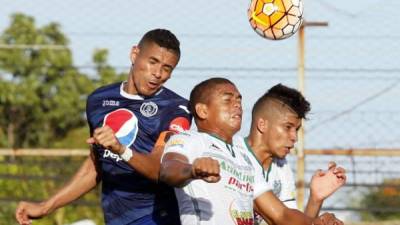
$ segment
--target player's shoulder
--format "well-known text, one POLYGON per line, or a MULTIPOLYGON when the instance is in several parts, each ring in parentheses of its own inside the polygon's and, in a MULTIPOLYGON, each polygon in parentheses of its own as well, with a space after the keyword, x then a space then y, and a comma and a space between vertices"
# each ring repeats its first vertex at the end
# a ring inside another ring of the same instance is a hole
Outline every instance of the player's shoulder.
POLYGON ((166 144, 166 147, 177 145, 184 145, 190 144, 196 142, 196 140, 200 140, 201 138, 199 132, 191 130, 186 130, 178 133, 174 134, 171 136, 169 138, 166 144))
POLYGON ((151 101, 158 106, 158 109, 165 114, 169 114, 171 113, 176 114, 180 114, 189 116, 191 115, 189 110, 188 109, 188 100, 179 95, 171 90, 165 87, 162 87, 157 94, 148 98, 149 101, 151 101))
POLYGON ((108 95, 109 93, 117 91, 118 92, 119 92, 121 85, 122 82, 116 82, 118 83, 113 83, 108 85, 102 86, 94 90, 88 97, 88 99, 92 99, 100 97, 104 95, 108 95))
POLYGON ((170 89, 166 87, 162 87, 162 88, 157 95, 161 98, 167 99, 171 101, 180 102, 188 103, 188 100, 175 92, 170 89))
POLYGON ((200 133, 198 131, 192 130, 185 130, 183 131, 182 131, 173 135, 172 137, 188 139, 201 137, 200 136, 200 133))

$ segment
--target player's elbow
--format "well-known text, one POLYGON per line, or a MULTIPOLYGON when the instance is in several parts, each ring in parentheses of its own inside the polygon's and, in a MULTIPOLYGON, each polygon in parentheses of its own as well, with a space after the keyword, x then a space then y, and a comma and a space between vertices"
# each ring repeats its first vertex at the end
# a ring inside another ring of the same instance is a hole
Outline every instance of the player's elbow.
POLYGON ((179 188, 184 186, 184 182, 181 182, 179 178, 178 180, 178 175, 174 173, 177 172, 177 169, 170 166, 168 162, 165 162, 161 164, 159 176, 159 180, 169 185, 170 186, 179 188))

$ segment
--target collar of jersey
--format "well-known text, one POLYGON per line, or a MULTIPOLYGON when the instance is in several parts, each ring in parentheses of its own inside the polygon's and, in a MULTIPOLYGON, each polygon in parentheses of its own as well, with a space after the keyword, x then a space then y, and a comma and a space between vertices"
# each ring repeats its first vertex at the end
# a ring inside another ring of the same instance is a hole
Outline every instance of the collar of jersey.
MULTIPOLYGON (((121 96, 122 96, 129 99, 138 100, 143 100, 147 97, 145 97, 141 95, 134 94, 130 94, 124 91, 124 87, 123 89, 125 83, 127 83, 127 81, 125 81, 121 83, 120 88, 120 92, 121 96)), ((154 94, 155 95, 157 95, 162 92, 163 88, 159 88, 161 89, 154 94)))
POLYGON ((253 150, 249 144, 248 141, 248 137, 245 137, 244 140, 244 142, 248 150, 254 157, 257 161, 260 166, 261 166, 264 178, 265 178, 267 182, 268 180, 268 178, 271 171, 272 163, 271 164, 268 169, 267 174, 265 174, 265 171, 261 163, 260 163, 255 155, 254 151, 253 150))
POLYGON ((204 133, 206 134, 224 143, 225 143, 226 147, 233 157, 236 157, 236 155, 233 149, 233 144, 231 144, 227 142, 221 138, 217 135, 212 133, 204 133))

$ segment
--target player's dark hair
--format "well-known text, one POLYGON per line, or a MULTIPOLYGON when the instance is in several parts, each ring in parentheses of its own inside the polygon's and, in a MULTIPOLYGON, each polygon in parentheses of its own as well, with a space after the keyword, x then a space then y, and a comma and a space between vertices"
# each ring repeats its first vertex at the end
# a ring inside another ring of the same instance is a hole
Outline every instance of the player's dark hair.
POLYGON ((298 90, 291 88, 281 84, 277 84, 271 88, 261 97, 257 100, 253 108, 252 114, 254 118, 255 113, 259 111, 262 107, 266 103, 271 100, 276 100, 287 106, 296 113, 299 118, 306 119, 306 114, 311 110, 310 104, 298 90))
POLYGON ((225 78, 218 77, 214 77, 203 81, 195 86, 192 90, 190 94, 189 105, 189 109, 195 119, 199 118, 197 114, 195 109, 195 105, 199 103, 208 103, 209 99, 212 95, 213 91, 215 91, 217 85, 224 84, 231 84, 235 86, 234 83, 229 80, 225 78))
POLYGON ((146 46, 145 45, 145 44, 153 42, 160 46, 169 50, 172 50, 178 57, 179 60, 180 56, 180 43, 176 36, 170 31, 165 29, 156 29, 148 31, 144 36, 143 36, 138 45, 140 47, 146 46))

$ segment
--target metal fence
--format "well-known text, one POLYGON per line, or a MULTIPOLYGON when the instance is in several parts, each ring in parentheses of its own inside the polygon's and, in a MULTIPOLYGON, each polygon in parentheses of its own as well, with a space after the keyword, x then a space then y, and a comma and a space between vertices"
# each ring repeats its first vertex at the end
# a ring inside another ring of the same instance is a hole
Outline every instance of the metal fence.
MULTIPOLYGON (((108 1, 104 0, 56 1, 37 0, 33 1, 0 0, 0 31, 7 27, 12 13, 22 12, 35 17, 38 26, 57 21, 69 39, 76 65, 82 71, 95 76, 91 55, 96 48, 108 48, 110 53, 110 64, 119 71, 128 71, 130 63, 128 56, 131 46, 136 43, 144 32, 155 27, 165 27, 176 33, 182 44, 182 58, 167 86, 186 97, 195 83, 212 76, 226 76, 236 83, 243 96, 244 106, 244 120, 240 134, 246 135, 249 129, 251 107, 258 97, 274 84, 281 83, 297 88, 298 41, 296 36, 283 41, 266 41, 253 32, 248 23, 246 11, 250 0, 187 1, 183 0, 149 1, 108 1)), ((305 149, 354 149, 371 148, 398 149, 400 145, 400 100, 400 67, 397 59, 400 58, 400 34, 398 28, 400 2, 393 0, 383 2, 374 0, 354 1, 305 0, 305 20, 310 21, 321 21, 329 23, 327 27, 310 27, 305 29, 305 94, 312 104, 312 111, 305 125, 305 149)), ((318 156, 306 156, 306 182, 316 168, 324 168, 329 160, 335 159, 349 171, 349 185, 325 203, 326 208, 344 211, 356 211, 364 209, 357 200, 371 186, 381 185, 384 179, 398 179, 399 157, 375 156, 318 156)), ((3 174, 1 180, 13 179, 3 174)), ((296 169, 295 160, 291 155, 291 162, 296 169)), ((10 201, 1 201, 0 203, 8 205, 10 201)), ((0 73, 2 77, 8 74, 0 73)))
MULTIPOLYGON (((308 200, 309 184, 311 177, 317 169, 326 169, 328 162, 333 161, 346 168, 348 177, 346 185, 325 201, 323 205, 322 211, 335 212, 338 217, 347 221, 357 221, 361 219, 362 214, 381 213, 400 213, 399 205, 374 206, 363 204, 363 199, 374 191, 387 188, 392 191, 387 194, 398 199, 400 195, 400 184, 398 176, 398 170, 395 165, 400 164, 400 149, 387 150, 369 149, 328 150, 316 149, 305 149, 305 168, 305 199, 308 200), (384 183, 389 180, 398 180, 394 183, 384 183)), ((0 161, 3 166, 0 172, 0 183, 2 190, 0 194, 0 221, 11 221, 17 202, 21 200, 40 201, 55 193, 61 185, 69 180, 74 172, 78 169, 80 164, 88 154, 88 150, 32 149, 24 149, 18 150, 0 149, 0 161)), ((89 208, 85 218, 75 218, 78 219, 97 219, 97 224, 102 224, 101 209, 99 199, 101 190, 97 188, 86 196, 72 203, 71 213, 89 208)), ((288 157, 291 167, 296 169, 296 158, 293 154, 288 157)))

